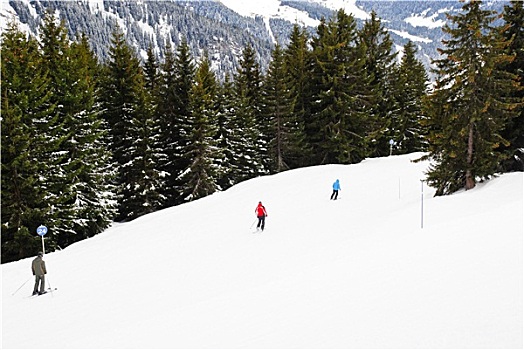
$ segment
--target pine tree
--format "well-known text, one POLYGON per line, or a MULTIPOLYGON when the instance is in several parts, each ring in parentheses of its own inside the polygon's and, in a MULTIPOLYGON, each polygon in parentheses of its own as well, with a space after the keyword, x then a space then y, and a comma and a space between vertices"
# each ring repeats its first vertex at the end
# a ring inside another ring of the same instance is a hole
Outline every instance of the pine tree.
POLYGON ((144 125, 143 133, 148 135, 149 142, 145 152, 150 163, 150 166, 145 168, 145 172, 149 173, 151 190, 149 196, 153 198, 147 200, 151 208, 156 210, 164 207, 167 200, 165 193, 166 189, 165 181, 166 175, 163 170, 163 162, 167 157, 163 142, 162 119, 159 112, 160 96, 160 92, 162 81, 162 77, 159 63, 153 51, 152 46, 149 46, 147 53, 147 59, 144 65, 145 112, 144 115, 147 115, 144 125))
POLYGON ((297 154, 297 159, 293 161, 291 168, 312 165, 311 147, 307 141, 306 126, 311 118, 311 86, 312 56, 308 46, 308 36, 305 29, 301 30, 297 24, 294 24, 289 43, 284 52, 284 65, 286 69, 286 74, 289 78, 290 90, 294 100, 294 106, 293 113, 296 118, 299 128, 302 128, 302 132, 304 137, 302 144, 302 150, 300 155, 297 154))
POLYGON ((317 30, 317 37, 312 41, 314 62, 312 81, 312 116, 305 126, 309 141, 313 148, 313 153, 318 157, 314 160, 316 164, 329 163, 349 163, 361 161, 366 154, 364 120, 365 114, 365 78, 359 75, 364 62, 362 48, 356 45, 357 39, 356 21, 352 15, 347 15, 343 10, 339 10, 334 18, 327 22, 322 21, 317 30))
POLYGON ((145 85, 146 92, 151 96, 151 100, 154 105, 153 107, 156 108, 157 103, 156 99, 158 98, 160 83, 161 83, 160 68, 152 46, 150 45, 147 51, 147 58, 143 69, 144 73, 145 85), (154 98, 156 95, 157 98, 154 98))
POLYGON ((233 102, 233 86, 229 76, 226 75, 223 83, 217 85, 217 109, 216 113, 217 128, 215 136, 216 143, 223 156, 219 162, 218 181, 218 186, 223 190, 231 187, 234 183, 231 176, 233 165, 232 163, 236 153, 231 148, 233 132, 231 124, 232 117, 234 113, 233 102))
POLYGON ((389 152, 389 140, 393 138, 395 131, 402 127, 399 125, 393 125, 393 116, 398 113, 398 107, 395 102, 392 84, 396 55, 393 51, 393 42, 384 26, 373 10, 370 19, 365 21, 363 28, 359 32, 359 44, 365 49, 365 63, 362 71, 369 77, 370 95, 371 103, 368 110, 369 117, 366 122, 368 126, 368 136, 371 155, 378 156, 386 156, 389 152))
POLYGON ((185 202, 184 191, 184 184, 182 178, 184 171, 188 168, 191 163, 191 159, 187 157, 191 143, 191 129, 193 124, 191 106, 191 93, 193 88, 196 68, 190 53, 188 42, 184 39, 177 48, 173 67, 174 71, 174 76, 173 85, 167 88, 172 89, 173 105, 171 106, 173 119, 170 122, 169 132, 172 143, 171 150, 172 154, 168 154, 170 166, 167 171, 170 175, 170 181, 171 187, 167 194, 170 198, 168 196, 168 201, 171 205, 185 202))
POLYGON ((255 176, 258 172, 257 167, 261 165, 256 161, 257 150, 254 141, 258 134, 253 132, 255 127, 255 123, 253 115, 249 113, 247 119, 242 118, 249 112, 247 108, 243 108, 247 103, 245 98, 239 97, 235 91, 233 81, 232 83, 227 76, 218 93, 220 101, 217 114, 217 123, 218 127, 216 137, 218 146, 223 156, 219 168, 219 185, 222 189, 226 189, 244 180, 255 176), (251 136, 245 137, 251 133, 251 136), (246 128, 246 120, 248 124, 246 128))
POLYGON ((254 50, 251 45, 247 45, 243 50, 240 65, 234 78, 235 84, 236 96, 240 115, 244 116, 245 120, 244 122, 245 126, 253 124, 251 129, 244 136, 252 138, 248 143, 256 147, 255 159, 254 160, 257 164, 254 168, 256 176, 267 174, 270 161, 268 151, 268 146, 270 137, 269 122, 262 113, 262 103, 261 94, 262 76, 260 70, 260 66, 256 59, 254 50))
POLYGON ((154 117, 154 109, 150 99, 144 87, 145 81, 141 78, 137 83, 135 92, 136 98, 132 120, 128 131, 131 141, 127 151, 130 156, 130 161, 126 164, 122 165, 122 169, 128 174, 128 182, 125 186, 122 203, 127 219, 133 219, 142 215, 150 213, 160 209, 165 201, 165 197, 161 192, 163 179, 161 171, 158 168, 158 161, 161 151, 159 142, 160 136, 160 125, 154 117))
POLYGON ((290 77, 287 73, 284 58, 284 53, 278 43, 272 53, 272 59, 263 86, 263 96, 264 106, 263 113, 270 124, 269 153, 271 162, 269 167, 270 172, 280 172, 297 166, 302 155, 304 140, 303 124, 294 114, 295 97, 290 82, 290 77))
POLYGON ((260 89, 262 84, 262 75, 260 70, 260 66, 256 59, 256 53, 251 44, 249 44, 244 47, 240 61, 240 66, 237 71, 236 80, 237 88, 241 88, 245 90, 245 94, 253 108, 254 113, 257 117, 257 123, 262 124, 263 120, 261 116, 260 105, 261 105, 260 100, 261 93, 260 89))
POLYGON ((2 130, 1 137, 2 150, 1 155, 1 229, 2 263, 24 258, 35 254, 40 249, 40 240, 36 233, 36 228, 46 220, 50 211, 46 201, 46 193, 41 184, 40 174, 48 170, 45 158, 40 157, 45 151, 42 147, 53 147, 54 143, 46 144, 46 135, 42 135, 37 124, 54 115, 54 107, 50 100, 49 81, 46 70, 42 69, 41 58, 36 39, 28 38, 12 22, 2 34, 1 41, 1 107, 2 113, 1 126, 2 130))
POLYGON ((69 57, 69 44, 66 30, 63 23, 57 24, 54 17, 51 13, 47 13, 40 29, 40 40, 43 59, 42 64, 47 71, 49 79, 50 102, 57 107, 55 116, 40 125, 41 132, 51 141, 54 147, 45 147, 46 151, 41 155, 50 166, 41 177, 41 185, 46 193, 46 200, 51 209, 50 215, 46 218, 46 224, 49 228, 50 232, 48 236, 52 238, 50 246, 54 248, 57 243, 61 246, 67 245, 64 241, 67 236, 74 234, 71 230, 71 224, 76 216, 72 203, 74 202, 73 197, 72 178, 73 174, 68 173, 67 168, 71 159, 68 153, 72 133, 73 119, 72 112, 75 102, 75 96, 68 91, 69 85, 73 82, 68 80, 69 76, 68 61, 69 57))
POLYGON ((256 121, 255 113, 250 99, 246 94, 247 90, 236 88, 233 94, 233 101, 234 108, 230 110, 231 116, 230 124, 232 128, 231 149, 235 151, 234 158, 232 162, 232 169, 231 176, 234 184, 268 173, 263 158, 267 156, 267 149, 261 146, 259 126, 256 121), (265 154, 261 155, 262 151, 265 154))
POLYGON ((176 141, 178 133, 176 121, 176 104, 178 103, 174 88, 176 80, 175 61, 174 53, 170 43, 168 40, 164 53, 164 61, 160 64, 158 96, 158 104, 156 109, 156 113, 161 130, 160 135, 159 144, 163 151, 162 155, 159 159, 159 168, 162 172, 164 178, 163 193, 166 197, 165 206, 175 205, 181 196, 176 186, 176 177, 178 173, 175 155, 177 154, 176 145, 176 141))
POLYGON ((435 90, 430 97, 430 107, 428 111, 428 123, 431 130, 429 137, 429 157, 436 161, 428 173, 428 184, 437 188, 436 195, 449 194, 463 188, 472 190, 478 180, 487 179, 495 173, 501 158, 501 154, 493 151, 501 144, 506 142, 501 136, 501 132, 516 105, 507 98, 515 87, 513 78, 500 68, 512 58, 504 53, 509 43, 500 36, 500 30, 491 25, 496 18, 493 11, 482 10, 480 1, 472 1, 464 4, 462 12, 456 15, 448 15, 449 23, 442 28, 451 38, 442 42, 447 46, 439 51, 444 58, 435 61, 438 77, 435 90))
POLYGON ((144 174, 129 171, 136 157, 139 149, 136 145, 138 135, 137 120, 141 120, 144 106, 143 92, 144 80, 139 60, 125 40, 123 33, 118 29, 113 33, 112 44, 110 51, 110 58, 106 65, 100 93, 100 99, 103 110, 103 114, 109 127, 109 136, 108 140, 114 161, 117 165, 116 187, 118 192, 119 210, 116 220, 120 221, 131 219, 137 216, 136 207, 135 191, 140 187, 138 183, 144 174))
POLYGON ((427 91, 428 77, 424 65, 415 57, 417 50, 413 42, 409 41, 404 47, 403 54, 400 65, 393 75, 394 79, 393 94, 398 108, 397 112, 392 115, 392 122, 394 133, 393 140, 396 140, 396 151, 402 154, 422 151, 426 149, 426 138, 427 132, 423 124, 425 117, 422 105, 427 91))
POLYGON ((220 150, 217 146, 217 142, 215 136, 217 132, 216 127, 216 110, 217 84, 215 76, 211 71, 210 62, 206 54, 204 55, 197 69, 195 76, 195 82, 192 89, 190 97, 190 106, 192 113, 192 119, 193 123, 190 136, 190 142, 185 158, 191 159, 190 166, 184 171, 182 176, 185 200, 194 200, 206 196, 215 192, 220 189, 218 185, 218 174, 219 160, 221 156, 220 150))
POLYGON ((100 232, 108 226, 113 216, 109 169, 111 165, 109 156, 100 141, 103 135, 102 122, 95 107, 95 76, 97 72, 97 63, 85 36, 78 42, 70 42, 63 22, 58 24, 52 15, 48 14, 44 19, 41 34, 43 64, 48 70, 53 103, 57 106, 56 112, 60 127, 55 137, 61 140, 55 153, 49 153, 49 159, 56 160, 52 170, 48 172, 44 186, 48 193, 48 202, 52 203, 53 215, 48 221, 51 231, 49 235, 52 242, 62 248, 82 239, 92 236, 100 232))
MULTIPOLYGON (((147 58, 143 67, 144 81, 145 97, 146 99, 152 114, 152 118, 156 120, 156 124, 161 128, 159 106, 160 106, 161 98, 162 74, 159 62, 153 50, 153 46, 149 46, 147 53, 147 58)), ((159 134, 159 143, 161 139, 159 134)))
POLYGON ((504 129, 502 136, 509 142, 508 146, 501 144, 498 150, 506 155, 500 168, 504 171, 524 171, 524 108, 522 105, 524 102, 524 3, 521 1, 512 0, 509 7, 507 4, 504 8, 503 17, 506 23, 503 33, 504 37, 512 42, 507 49, 509 55, 514 55, 513 61, 507 64, 503 69, 517 77, 517 82, 520 86, 512 95, 517 101, 521 101, 521 107, 515 111, 514 117, 509 120, 504 129))
POLYGON ((64 144, 71 146, 68 150, 71 161, 66 165, 66 171, 70 176, 71 185, 73 192, 71 204, 76 215, 74 219, 70 224, 73 235, 68 235, 65 242, 59 242, 63 246, 95 235, 107 228, 116 214, 116 190, 112 182, 114 176, 111 155, 104 141, 107 131, 107 127, 99 112, 96 103, 96 78, 98 74, 99 66, 94 54, 89 47, 87 36, 83 35, 78 42, 73 42, 69 50, 69 69, 73 87, 68 92, 74 96, 75 107, 70 110, 72 123, 71 130, 75 130, 69 142, 64 144))

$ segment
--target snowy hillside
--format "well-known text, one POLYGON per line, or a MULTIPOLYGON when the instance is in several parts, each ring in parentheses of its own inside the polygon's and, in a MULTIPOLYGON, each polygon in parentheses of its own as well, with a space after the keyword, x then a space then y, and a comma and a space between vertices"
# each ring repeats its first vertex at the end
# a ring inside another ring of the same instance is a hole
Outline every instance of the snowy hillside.
POLYGON ((410 162, 421 154, 367 160, 357 165, 327 165, 296 170, 244 182, 228 190, 194 202, 145 216, 129 223, 116 225, 98 236, 45 256, 49 285, 59 290, 37 297, 32 297, 31 259, 2 265, 2 347, 10 348, 518 348, 523 346, 523 173, 508 174, 453 196, 433 198, 433 190, 420 183, 428 164, 410 162), (254 209, 260 199, 269 211, 264 233, 253 233, 254 209), (331 184, 338 177, 342 187, 339 200, 330 202, 331 184), (424 229, 421 228, 421 199, 424 203, 424 229), (31 276, 30 281, 16 291, 31 276))
MULTIPOLYGON (((0 31, 5 30, 10 22, 15 21, 22 30, 38 37, 42 18, 47 11, 51 11, 63 20, 70 36, 75 37, 81 34, 87 34, 91 47, 101 61, 108 60, 112 34, 116 23, 125 33, 127 42, 145 59, 150 45, 159 57, 163 59, 167 40, 174 49, 180 44, 182 37, 187 39, 193 57, 198 60, 204 50, 210 55, 213 69, 221 80, 238 69, 241 50, 249 43, 253 48, 263 71, 268 68, 272 50, 276 41, 287 47, 293 24, 297 23, 306 27, 314 33, 322 17, 331 18, 336 10, 343 9, 354 16, 360 27, 374 10, 389 32, 398 52, 411 39, 417 46, 417 57, 429 69, 431 60, 439 57, 438 50, 445 36, 441 29, 446 21, 446 14, 456 12, 464 5, 458 0, 443 1, 439 0, 411 1, 339 0, 258 0, 254 1, 236 0, 186 1, 171 0, 159 1, 121 1, 99 0, 57 1, 29 0, 0 0, 0 31)), ((486 1, 483 5, 485 9, 494 10, 500 13, 508 0, 496 1, 486 1)))

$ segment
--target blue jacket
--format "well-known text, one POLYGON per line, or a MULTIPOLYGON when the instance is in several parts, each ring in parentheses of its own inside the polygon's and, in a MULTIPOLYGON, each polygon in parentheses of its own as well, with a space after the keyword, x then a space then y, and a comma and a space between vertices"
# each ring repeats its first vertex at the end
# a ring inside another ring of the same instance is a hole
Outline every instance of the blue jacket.
POLYGON ((335 191, 341 190, 340 184, 338 178, 333 184, 333 190, 337 190, 335 191))

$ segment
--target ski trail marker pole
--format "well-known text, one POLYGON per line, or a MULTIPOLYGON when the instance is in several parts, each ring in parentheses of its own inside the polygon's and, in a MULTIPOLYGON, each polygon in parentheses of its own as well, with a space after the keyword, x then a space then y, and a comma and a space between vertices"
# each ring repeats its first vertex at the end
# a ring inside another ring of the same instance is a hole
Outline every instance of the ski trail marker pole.
POLYGON ((424 227, 424 190, 423 192, 424 184, 424 180, 420 180, 421 182, 421 229, 425 228, 424 227))

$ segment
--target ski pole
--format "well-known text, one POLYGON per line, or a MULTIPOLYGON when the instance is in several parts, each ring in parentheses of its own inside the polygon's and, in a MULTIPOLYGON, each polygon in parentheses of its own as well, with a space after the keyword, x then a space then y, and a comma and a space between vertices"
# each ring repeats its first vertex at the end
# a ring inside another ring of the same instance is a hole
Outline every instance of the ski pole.
POLYGON ((250 228, 251 229, 257 220, 256 218, 251 225, 250 228))
POLYGON ((13 297, 31 278, 31 277, 23 283, 12 295, 13 297))
POLYGON ((48 277, 47 280, 47 281, 49 288, 50 291, 52 296, 54 297, 53 292, 53 290, 50 284, 50 281, 48 277))

